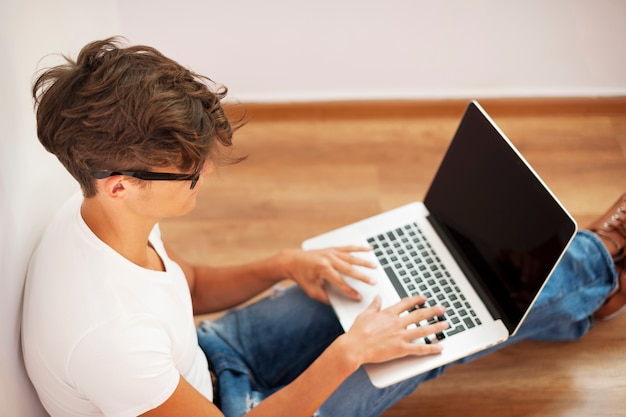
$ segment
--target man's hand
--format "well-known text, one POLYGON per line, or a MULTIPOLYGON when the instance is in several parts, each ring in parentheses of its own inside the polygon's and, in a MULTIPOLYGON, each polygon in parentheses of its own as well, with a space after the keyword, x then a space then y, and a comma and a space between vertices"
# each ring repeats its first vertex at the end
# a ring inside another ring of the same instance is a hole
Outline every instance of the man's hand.
POLYGON ((373 268, 377 266, 351 254, 355 252, 365 252, 371 250, 369 247, 352 246, 305 251, 296 249, 283 251, 280 255, 284 269, 285 277, 294 281, 312 298, 325 303, 329 302, 324 286, 325 282, 331 283, 348 296, 356 300, 361 300, 361 295, 344 280, 344 275, 369 284, 375 284, 372 279, 357 270, 355 266, 373 268))
POLYGON ((442 348, 440 344, 412 343, 413 340, 422 338, 443 331, 449 327, 448 323, 444 321, 424 326, 415 327, 411 325, 445 313, 445 308, 441 306, 435 306, 415 309, 415 307, 423 304, 427 298, 418 295, 400 300, 397 304, 381 310, 381 301, 380 296, 376 296, 372 303, 357 318, 355 322, 348 332, 341 336, 349 340, 348 345, 355 360, 360 364, 382 362, 410 355, 427 355, 440 353, 442 348))

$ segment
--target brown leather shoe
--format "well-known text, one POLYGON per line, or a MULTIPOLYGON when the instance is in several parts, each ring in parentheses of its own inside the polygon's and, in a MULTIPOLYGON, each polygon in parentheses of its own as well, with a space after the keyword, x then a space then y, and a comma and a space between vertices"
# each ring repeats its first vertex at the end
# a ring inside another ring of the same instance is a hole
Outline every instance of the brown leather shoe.
POLYGON ((626 238, 626 194, 623 194, 612 207, 589 227, 590 230, 598 235, 604 243, 616 263, 625 258, 626 238))
POLYGON ((626 259, 616 265, 618 276, 618 286, 607 298, 605 302, 594 314, 594 318, 605 321, 616 317, 625 309, 626 305, 626 259))

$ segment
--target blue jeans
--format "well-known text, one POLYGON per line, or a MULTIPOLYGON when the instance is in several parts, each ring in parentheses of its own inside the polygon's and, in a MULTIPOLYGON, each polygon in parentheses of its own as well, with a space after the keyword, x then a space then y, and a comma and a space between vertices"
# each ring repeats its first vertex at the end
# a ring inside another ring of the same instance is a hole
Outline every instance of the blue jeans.
MULTIPOLYGON (((232 311, 215 322, 203 322, 198 329, 199 344, 212 362, 218 377, 222 411, 228 417, 243 416, 251 407, 290 382, 307 368, 342 331, 332 309, 326 305, 310 299, 298 287, 294 286, 246 307, 232 311)), ((586 231, 580 231, 571 246, 551 277, 519 332, 506 342, 485 352, 469 357, 454 363, 465 363, 492 351, 524 339, 545 340, 572 340, 582 337, 593 325, 592 315, 601 305, 618 281, 611 257, 596 236, 586 231)), ((413 392, 419 384, 443 374, 445 366, 383 389, 373 387, 362 368, 348 378, 321 407, 315 415, 321 416, 378 416, 403 397, 413 392)))

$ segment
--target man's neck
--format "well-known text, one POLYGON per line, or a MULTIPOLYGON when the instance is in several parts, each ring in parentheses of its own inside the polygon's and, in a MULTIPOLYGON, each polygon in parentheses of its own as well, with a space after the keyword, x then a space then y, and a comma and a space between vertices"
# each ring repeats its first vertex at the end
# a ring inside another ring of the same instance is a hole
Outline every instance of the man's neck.
POLYGON ((128 260, 144 268, 154 270, 163 270, 164 266, 161 259, 147 239, 158 220, 142 218, 125 209, 124 205, 103 200, 97 197, 84 199, 81 208, 81 215, 86 224, 98 238, 128 260))

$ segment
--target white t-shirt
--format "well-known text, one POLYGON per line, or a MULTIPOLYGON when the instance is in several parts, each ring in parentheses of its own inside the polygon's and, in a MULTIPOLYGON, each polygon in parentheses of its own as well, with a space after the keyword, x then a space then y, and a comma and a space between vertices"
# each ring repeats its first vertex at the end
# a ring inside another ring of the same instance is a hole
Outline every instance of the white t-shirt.
POLYGON ((181 375, 203 395, 212 401, 212 386, 206 357, 198 345, 188 284, 180 267, 168 257, 162 243, 158 226, 151 232, 150 241, 164 263, 166 272, 147 270, 127 260, 94 235, 80 215, 82 196, 76 195, 66 203, 49 225, 30 263, 25 290, 22 336, 26 368, 44 406, 52 417, 95 416, 135 416, 159 406, 175 391, 181 375))

